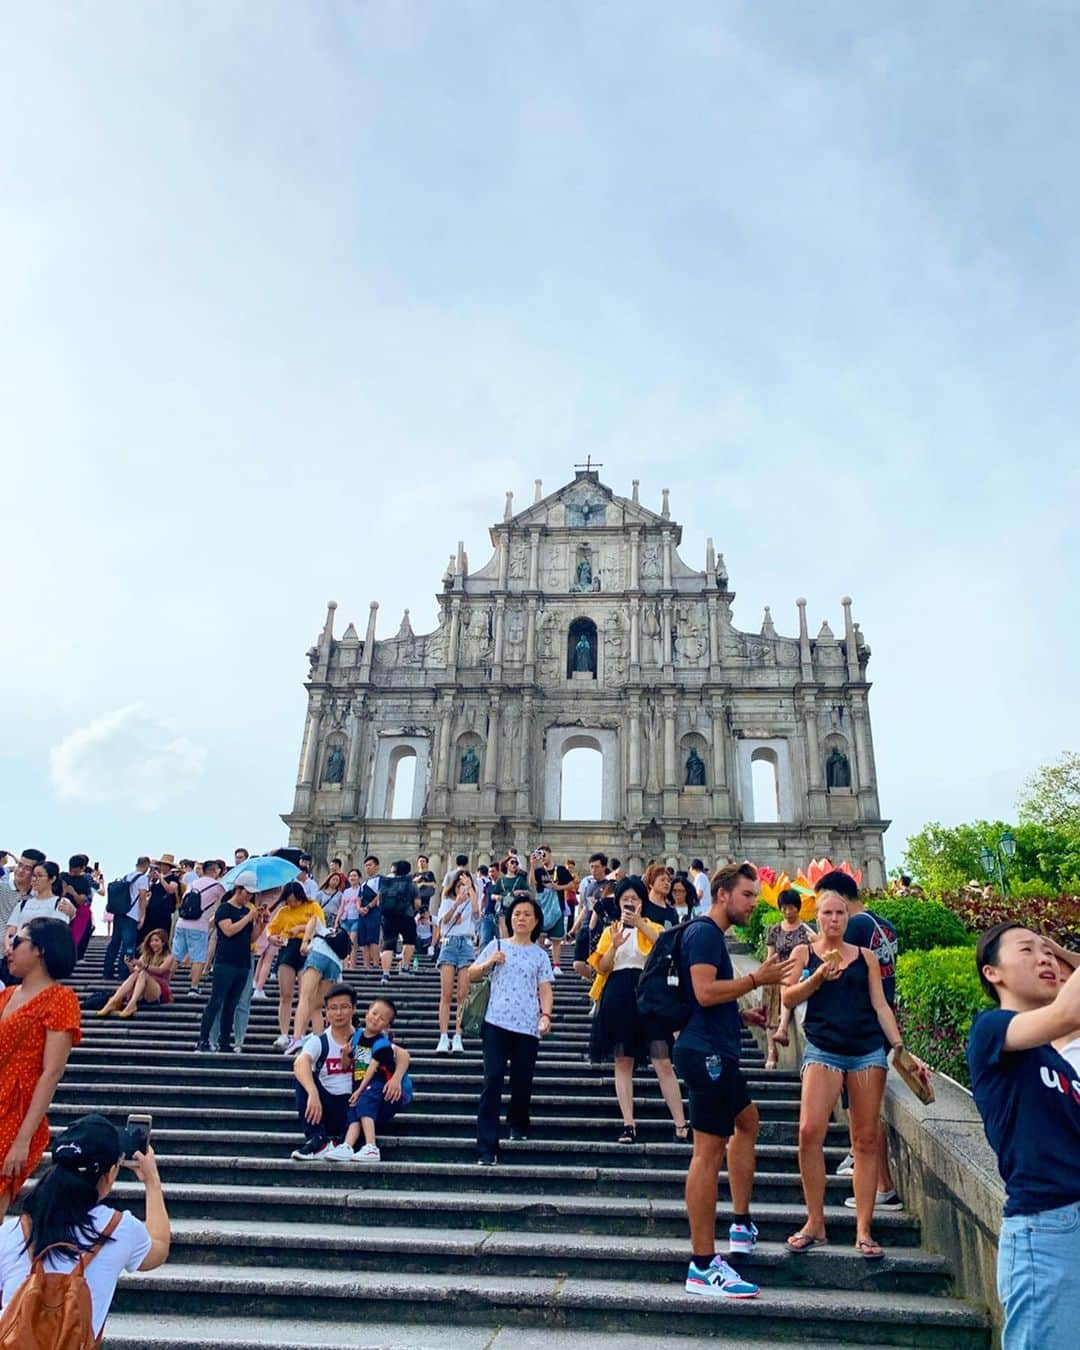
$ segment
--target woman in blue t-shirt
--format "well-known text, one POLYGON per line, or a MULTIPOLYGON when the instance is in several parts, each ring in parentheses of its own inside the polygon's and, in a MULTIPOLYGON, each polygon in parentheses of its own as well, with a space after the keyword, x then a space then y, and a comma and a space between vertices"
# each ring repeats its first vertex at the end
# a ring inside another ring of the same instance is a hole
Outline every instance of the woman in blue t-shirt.
POLYGON ((1052 1044, 1080 1028, 1080 957, 1017 923, 1000 923, 985 931, 976 947, 976 964, 983 989, 999 1006, 976 1016, 969 1034, 967 1054, 974 1098, 1005 1184, 1006 1202, 999 1246, 997 1282, 1005 1317, 1002 1350, 1026 1350, 1075 1344, 1080 1313, 1080 1076, 1052 1044), (1063 981, 1060 961, 1073 972, 1063 981))

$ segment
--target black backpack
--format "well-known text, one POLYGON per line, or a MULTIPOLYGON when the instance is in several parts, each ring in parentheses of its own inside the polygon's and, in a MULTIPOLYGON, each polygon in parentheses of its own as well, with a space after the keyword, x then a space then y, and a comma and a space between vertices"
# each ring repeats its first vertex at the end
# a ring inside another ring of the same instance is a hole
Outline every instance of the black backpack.
POLYGON ((181 901, 178 912, 178 917, 186 921, 197 921, 214 905, 213 900, 204 908, 201 903, 202 891, 191 889, 186 892, 181 901))
POLYGON ((108 883, 106 903, 106 912, 116 917, 126 916, 131 909, 133 903, 131 898, 130 881, 122 877, 108 883))
POLYGON ((691 926, 713 920, 700 918, 663 930, 658 936, 644 966, 636 988, 636 1002, 639 1013, 656 1021, 671 1032, 683 1030, 695 1007, 688 979, 684 983, 682 969, 682 945, 686 933, 691 926))

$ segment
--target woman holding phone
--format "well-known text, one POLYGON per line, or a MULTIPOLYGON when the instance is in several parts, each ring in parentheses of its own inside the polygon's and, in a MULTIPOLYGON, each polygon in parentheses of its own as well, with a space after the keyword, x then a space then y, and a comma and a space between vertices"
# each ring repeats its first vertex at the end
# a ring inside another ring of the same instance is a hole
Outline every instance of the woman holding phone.
POLYGON ((672 1118, 676 1141, 685 1142, 689 1136, 681 1089, 671 1061, 672 1044, 665 1034, 639 1013, 636 1002, 636 988, 646 961, 662 928, 643 917, 642 910, 650 892, 641 878, 632 875, 619 882, 614 895, 621 917, 602 931, 596 950, 588 960, 597 973, 589 995, 597 1002, 590 1038, 590 1056, 595 1064, 613 1057, 616 1095, 624 1123, 617 1142, 629 1145, 638 1142, 634 1116, 633 1075, 636 1064, 650 1060, 672 1118))
POLYGON ((439 1027, 440 1035, 435 1053, 462 1052, 461 1022, 464 1002, 469 986, 469 969, 475 958, 474 937, 480 910, 478 894, 469 870, 461 867, 449 877, 436 917, 437 937, 440 943, 438 963, 440 976, 439 1027), (449 1037, 449 1017, 456 982, 457 1000, 456 1028, 452 1043, 449 1037))

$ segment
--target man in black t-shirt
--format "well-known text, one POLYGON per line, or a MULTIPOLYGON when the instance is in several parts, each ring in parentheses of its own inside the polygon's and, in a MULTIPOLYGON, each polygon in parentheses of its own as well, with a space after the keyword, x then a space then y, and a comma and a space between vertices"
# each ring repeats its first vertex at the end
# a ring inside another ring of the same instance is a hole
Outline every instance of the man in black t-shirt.
POLYGON ((974 1098, 1006 1188, 1004 1219, 1000 1235, 997 1281, 1006 1319, 1002 1337, 1002 1350, 1020 1350, 1031 1346, 1060 1347, 1075 1344, 1080 1317, 1080 1076, 1052 1044, 1080 1028, 1080 958, 1017 923, 1001 923, 984 932, 976 947, 976 964, 983 989, 999 1006, 976 1016, 969 1034, 967 1054, 974 1098), (1060 970, 1071 966, 1072 974, 1063 982, 1060 970))
POLYGON ((209 1033, 217 1017, 221 1014, 219 1047, 222 1052, 231 1052, 236 1006, 251 975, 251 950, 269 920, 268 909, 258 904, 256 873, 246 870, 236 875, 233 893, 218 906, 213 918, 217 939, 211 994, 201 1020, 197 1053, 209 1050, 209 1033))
POLYGON ((745 924, 756 903, 759 889, 756 869, 747 862, 723 867, 712 879, 712 906, 704 916, 681 930, 680 981, 689 991, 693 1011, 675 1046, 673 1058, 677 1072, 689 1088, 689 1119, 693 1129, 693 1155, 686 1181, 686 1200, 691 1232, 692 1255, 684 1288, 692 1294, 729 1299, 755 1298, 759 1287, 743 1279, 716 1252, 716 1220, 718 1177, 726 1155, 734 1216, 729 1231, 729 1252, 753 1252, 759 1232, 749 1216, 759 1118, 739 1066, 742 1021, 737 1000, 760 986, 781 983, 795 967, 793 962, 780 963, 773 957, 750 975, 735 977, 724 934, 733 924, 745 924))

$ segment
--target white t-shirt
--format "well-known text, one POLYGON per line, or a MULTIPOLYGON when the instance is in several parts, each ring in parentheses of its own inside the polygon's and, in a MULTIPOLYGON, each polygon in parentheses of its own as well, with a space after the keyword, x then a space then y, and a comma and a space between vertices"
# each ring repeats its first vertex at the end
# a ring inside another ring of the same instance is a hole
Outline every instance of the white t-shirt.
POLYGON ((452 897, 445 897, 440 904, 436 917, 443 941, 456 937, 473 937, 475 932, 475 923, 470 899, 465 901, 457 920, 452 926, 446 926, 445 921, 459 902, 452 897))
MULTIPOLYGON (((99 1336, 110 1308, 120 1273, 137 1270, 151 1249, 151 1240, 145 1224, 125 1211, 112 1235, 85 1269, 85 1279, 91 1295, 93 1332, 99 1336)), ((2 1288, 2 1304, 5 1308, 30 1272, 31 1258, 23 1249, 24 1236, 19 1219, 5 1219, 0 1226, 0 1284, 2 1288)), ((71 1270, 75 1263, 72 1257, 59 1251, 45 1256, 46 1271, 62 1272, 71 1270)), ((97 1230, 102 1231, 115 1212, 102 1204, 89 1211, 97 1230)))
POLYGON ((301 884, 307 899, 317 899, 319 895, 319 887, 317 883, 310 875, 307 880, 301 884))
POLYGON ((134 871, 124 878, 129 882, 129 891, 132 904, 126 917, 138 921, 140 917, 139 908, 139 895, 149 890, 148 874, 134 871))
POLYGON ((190 890, 198 895, 202 913, 199 919, 190 920, 178 917, 176 921, 176 929, 203 931, 208 933, 211 920, 216 909, 225 894, 225 889, 219 880, 207 876, 196 879, 190 890))
POLYGON ((47 897, 42 899, 31 895, 14 909, 8 919, 8 926, 20 928, 31 920, 38 917, 57 919, 65 923, 70 923, 72 917, 59 907, 60 897, 47 897))
POLYGON ((711 907, 711 899, 709 881, 706 873, 703 871, 694 876, 693 881, 694 886, 697 893, 699 908, 703 908, 707 909, 711 907))
MULTIPOLYGON (((343 1067, 342 1056, 352 1040, 348 1033, 344 1042, 338 1042, 331 1030, 327 1028, 325 1033, 329 1044, 329 1052, 317 1076, 318 1082, 329 1095, 345 1095, 352 1091, 352 1074, 351 1069, 343 1067)), ((321 1052, 321 1037, 313 1034, 304 1039, 301 1053, 307 1055, 314 1067, 321 1052)))
POLYGON ((1080 1078, 1080 1036, 1077 1036, 1060 1049, 1059 1053, 1069 1062, 1072 1067, 1075 1074, 1080 1078))

